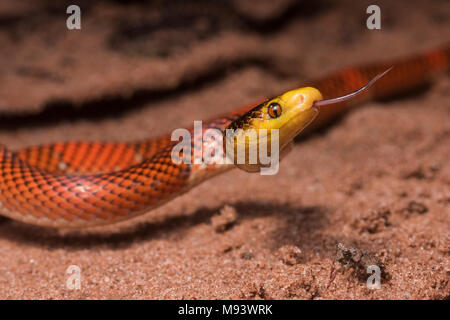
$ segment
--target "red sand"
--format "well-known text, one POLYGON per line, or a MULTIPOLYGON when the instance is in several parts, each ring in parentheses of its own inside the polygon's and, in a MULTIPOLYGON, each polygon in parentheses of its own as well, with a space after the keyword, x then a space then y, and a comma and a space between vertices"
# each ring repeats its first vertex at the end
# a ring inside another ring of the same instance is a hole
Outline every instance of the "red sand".
MULTIPOLYGON (((148 214, 117 225, 76 232, 58 231, 35 227, 4 219, 0 220, 0 299, 107 299, 254 298, 271 299, 449 299, 450 127, 450 80, 442 76, 429 90, 385 103, 368 103, 322 133, 298 142, 276 176, 262 176, 235 170, 210 180, 185 195, 148 214), (380 290, 368 290, 359 268, 374 261, 384 267, 385 277, 380 290), (70 265, 81 267, 81 290, 68 290, 66 270, 70 265), (337 244, 360 251, 362 257, 342 259, 337 244)), ((133 140, 160 134, 279 92, 343 66, 402 56, 448 43, 450 8, 448 1, 409 1, 407 8, 404 2, 380 1, 383 20, 381 31, 369 31, 365 27, 367 1, 319 1, 318 7, 296 5, 288 0, 276 4, 265 0, 255 8, 250 1, 236 1, 227 8, 216 8, 221 2, 176 5, 170 10, 138 4, 128 7, 105 3, 80 2, 83 11, 82 31, 65 30, 65 10, 52 1, 28 2, 2 1, 0 8, 0 60, 8 62, 0 64, 0 142, 14 149, 40 143, 70 139, 133 140)))

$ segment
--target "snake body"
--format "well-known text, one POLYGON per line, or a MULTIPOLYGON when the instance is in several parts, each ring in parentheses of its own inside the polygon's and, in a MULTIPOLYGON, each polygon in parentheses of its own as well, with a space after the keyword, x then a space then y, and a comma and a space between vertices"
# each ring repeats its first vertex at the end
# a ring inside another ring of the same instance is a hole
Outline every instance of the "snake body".
MULTIPOLYGON (((231 169, 235 165, 174 163, 171 157, 172 150, 176 142, 172 141, 170 134, 148 140, 124 143, 116 142, 64 142, 34 146, 13 152, 0 144, 0 214, 26 223, 60 228, 67 227, 86 227, 117 222, 149 211, 180 195, 213 176, 231 169)), ((371 79, 391 66, 393 70, 374 85, 373 89, 350 101, 339 103, 320 111, 317 118, 306 130, 313 130, 326 124, 337 116, 350 109, 354 104, 369 98, 385 98, 403 92, 410 91, 431 81, 439 74, 450 69, 450 46, 417 55, 387 62, 343 69, 319 80, 309 82, 308 86, 316 87, 325 99, 344 95, 363 86, 371 79)), ((250 126, 255 116, 261 118, 263 111, 272 100, 246 106, 207 122, 203 126, 203 130, 212 129, 223 131, 231 126, 250 126)), ((192 140, 194 149, 204 147, 201 141, 192 140)), ((297 124, 302 129, 311 122, 305 118, 304 123, 297 124)), ((308 98, 312 91, 308 89, 301 94, 308 98)))

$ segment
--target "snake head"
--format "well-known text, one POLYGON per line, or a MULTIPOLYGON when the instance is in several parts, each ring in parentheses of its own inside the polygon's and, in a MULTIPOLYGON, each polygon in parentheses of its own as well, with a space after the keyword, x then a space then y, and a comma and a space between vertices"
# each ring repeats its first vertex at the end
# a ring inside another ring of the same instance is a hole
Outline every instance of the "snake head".
POLYGON ((266 161, 263 156, 271 157, 278 156, 303 129, 312 122, 319 112, 319 108, 314 105, 314 102, 322 99, 322 95, 317 89, 310 87, 306 87, 289 91, 279 96, 268 100, 254 108, 230 124, 225 131, 226 151, 228 157, 237 166, 246 171, 254 172, 259 171, 261 167, 270 166, 270 161, 266 161), (263 147, 265 152, 260 152, 263 147))
POLYGON ((319 108, 348 101, 365 92, 379 79, 393 68, 389 69, 377 75, 364 86, 359 89, 344 96, 323 100, 322 94, 316 88, 306 87, 292 90, 274 98, 268 100, 254 108, 230 124, 225 131, 225 148, 227 156, 236 166, 246 171, 253 172, 259 172, 261 168, 271 166, 274 158, 279 161, 279 156, 283 154, 296 136, 315 119, 319 112, 319 108))

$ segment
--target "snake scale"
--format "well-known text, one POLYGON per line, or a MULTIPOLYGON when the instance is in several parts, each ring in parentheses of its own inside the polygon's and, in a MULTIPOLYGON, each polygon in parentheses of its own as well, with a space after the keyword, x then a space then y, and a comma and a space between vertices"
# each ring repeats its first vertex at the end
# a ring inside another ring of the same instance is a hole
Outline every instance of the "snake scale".
MULTIPOLYGON (((60 228, 85 227, 118 222, 149 211, 178 196, 211 177, 234 167, 234 165, 173 163, 171 153, 175 143, 169 134, 147 140, 134 142, 63 142, 30 147, 12 152, 0 144, 0 215, 31 224, 60 228)), ((438 75, 450 70, 450 47, 446 46, 429 52, 396 60, 343 69, 323 78, 307 83, 308 87, 294 90, 269 100, 246 106, 204 123, 203 130, 214 128, 222 131, 230 127, 251 127, 260 124, 285 128, 289 127, 290 131, 280 137, 282 145, 288 144, 300 130, 310 131, 323 126, 361 101, 371 98, 384 98, 415 89, 430 82, 438 75), (316 101, 340 97, 357 90, 391 66, 395 67, 387 75, 377 81, 372 88, 353 98, 335 102, 332 106, 320 109, 313 106, 316 101), (298 109, 301 103, 303 110, 298 109)), ((193 147, 198 149, 198 141, 192 140, 193 147)))

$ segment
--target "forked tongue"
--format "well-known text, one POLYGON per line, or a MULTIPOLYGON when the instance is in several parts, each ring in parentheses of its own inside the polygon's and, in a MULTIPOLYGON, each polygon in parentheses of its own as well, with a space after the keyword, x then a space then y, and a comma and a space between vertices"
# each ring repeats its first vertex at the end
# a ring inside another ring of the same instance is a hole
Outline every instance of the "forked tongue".
POLYGON ((390 68, 383 72, 377 75, 372 79, 364 86, 357 90, 346 95, 339 97, 328 99, 316 101, 314 102, 313 106, 320 107, 334 104, 347 101, 352 99, 361 94, 365 92, 378 80, 391 70, 394 67, 390 67, 390 68))

